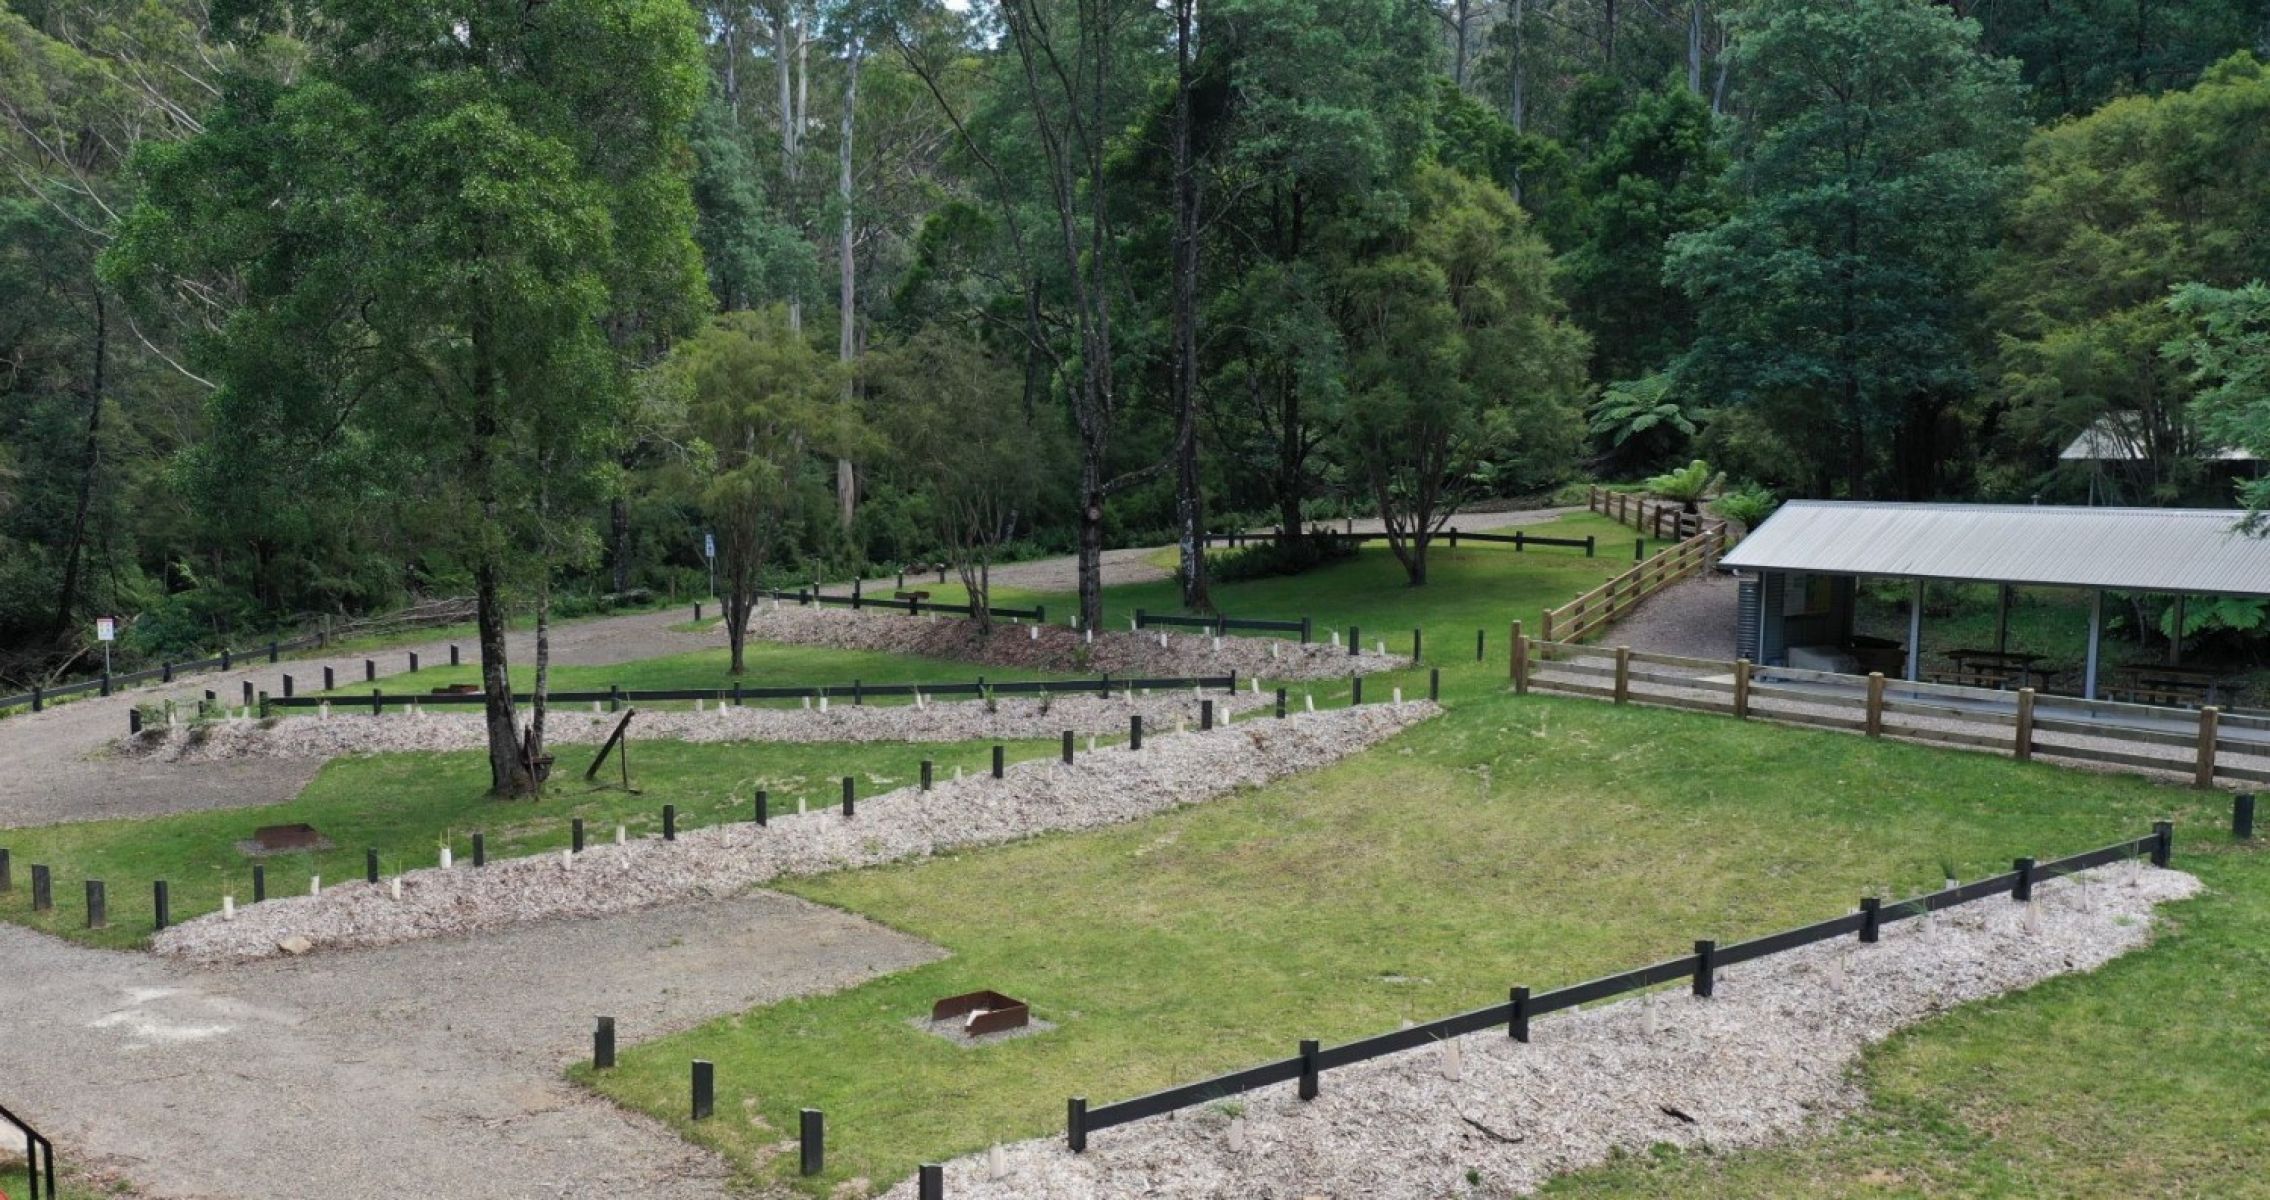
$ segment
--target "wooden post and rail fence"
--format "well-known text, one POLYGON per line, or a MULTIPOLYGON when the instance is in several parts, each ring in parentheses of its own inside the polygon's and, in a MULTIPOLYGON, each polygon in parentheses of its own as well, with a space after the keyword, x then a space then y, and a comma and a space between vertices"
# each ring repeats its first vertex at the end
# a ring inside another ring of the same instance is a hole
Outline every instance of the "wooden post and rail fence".
POLYGON ((2186 776, 2200 788, 2270 783, 2270 716, 2236 713, 2210 706, 2195 710, 1995 689, 1889 679, 1881 673, 1858 675, 1639 651, 1528 637, 1518 621, 1511 627, 1510 681, 1518 692, 1539 691, 1764 720, 2007 753, 2020 760, 2056 759, 2130 771, 2186 776))
POLYGON ((1581 641, 1625 616, 1642 601, 1677 582, 1708 572, 1725 549, 1727 532, 1723 521, 1707 520, 1689 536, 1558 608, 1550 609, 1543 614, 1541 632, 1546 640, 1581 641))

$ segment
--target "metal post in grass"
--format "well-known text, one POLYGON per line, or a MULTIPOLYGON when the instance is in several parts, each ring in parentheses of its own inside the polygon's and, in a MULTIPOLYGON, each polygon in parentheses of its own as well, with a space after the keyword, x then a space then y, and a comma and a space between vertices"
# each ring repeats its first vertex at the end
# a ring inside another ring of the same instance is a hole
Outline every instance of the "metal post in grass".
POLYGON ((1587 535, 1585 542, 1586 556, 1589 558, 1595 557, 1597 548, 1595 535, 1587 535))
POLYGON ((676 812, 674 804, 665 804, 662 809, 663 837, 665 841, 674 841, 676 837, 676 812))
POLYGON ((1635 538, 1634 547, 1634 561, 1638 562, 1643 560, 1645 556, 1645 540, 1643 536, 1642 538, 1635 538))
POLYGON ((280 647, 278 642, 272 640, 268 645, 268 660, 271 665, 279 662, 280 647))
POLYGON ((1511 987, 1509 995, 1510 1007, 1508 1034, 1512 1040, 1526 1044, 1530 1039, 1530 989, 1526 986, 1511 987))
POLYGON ((593 1069, 612 1069, 616 1063, 616 1038, 615 1017, 600 1015, 597 1019, 593 1039, 593 1069))
POLYGON ((2037 862, 2033 857, 2021 857, 2015 859, 2013 865, 2016 877, 2012 888, 2012 899, 2018 902, 2031 901, 2037 862))
POLYGON ((1304 1101, 1315 1099, 1319 1092, 1319 1069, 1320 1043, 1313 1039, 1304 1039, 1299 1042, 1300 1071, 1297 1097, 1304 1101))
POLYGON ((2156 867, 2165 868, 2169 866, 2172 858, 2172 822, 2164 820, 2153 823, 2153 844, 2151 848, 2151 862, 2156 867))
POLYGON ((35 913, 51 911, 53 907, 52 894, 52 873, 49 866, 33 863, 31 870, 32 908, 35 913))
POLYGON ((1412 663, 1417 664, 1423 661, 1423 629, 1414 627, 1413 635, 1412 663))
POLYGON ((380 881, 380 868, 378 851, 374 848, 366 848, 365 871, 366 882, 375 885, 380 881))
POLYGON ((691 1116, 694 1121, 706 1120, 712 1116, 714 1111, 714 1065, 709 1060, 696 1060, 691 1062, 691 1116))
POLYGON ((696 601, 693 606, 693 621, 697 622, 701 621, 703 609, 701 602, 696 601))
POLYGON ((242 682, 243 705, 248 708, 254 704, 254 683, 249 679, 242 682))
POLYGON ((1200 719, 1200 728, 1202 732, 1212 730, 1214 726, 1215 712, 1214 700, 1209 699, 1201 700, 1200 719))
POLYGON ((90 930, 99 930, 107 927, 105 884, 98 880, 88 880, 85 884, 86 916, 86 927, 90 930))
POLYGON ((1281 720, 1287 718, 1288 689, 1280 687, 1275 690, 1275 718, 1281 720))
POLYGON ((1075 753, 1074 733, 1070 730, 1064 730, 1061 736, 1061 760, 1064 765, 1073 765, 1075 753))
POLYGON ((769 818, 769 791, 761 789, 755 793, 753 804, 753 811, 754 823, 760 826, 768 825, 769 818))
POLYGON ((799 1112, 799 1165, 801 1174, 808 1176, 820 1174, 824 1169, 824 1116, 822 1110, 807 1108, 799 1112))
MULTIPOLYGON (((2234 840, 2243 841, 2252 840, 2254 833, 2255 793, 2239 793, 2234 796, 2232 826, 2234 840)), ((7 891, 6 851, 0 851, 0 892, 7 891)))
POLYGON ((142 728, 142 717, 141 710, 137 707, 129 710, 129 735, 138 735, 142 728))
POLYGON ((263 690, 257 693, 257 714, 263 720, 267 719, 271 714, 270 698, 267 691, 263 690))
POLYGON ((1430 668, 1429 685, 1429 700, 1438 702, 1440 689, 1440 668, 1430 668))
POLYGON ((254 865, 252 875, 252 881, 253 899, 255 903, 264 902, 266 893, 266 878, 265 867, 261 865, 254 865))
POLYGON ((1880 940, 1881 920, 1881 900, 1876 897, 1863 897, 1860 902, 1861 921, 1858 934, 1860 943, 1873 944, 1880 940))
POLYGON ((1140 714, 1133 714, 1130 718, 1130 750, 1137 751, 1142 749, 1143 722, 1140 714))
POLYGON ((453 642, 448 648, 450 666, 455 667, 460 666, 462 662, 461 655, 461 647, 453 642))
POLYGON ((227 671, 232 669, 232 652, 225 645, 220 652, 220 670, 227 671))
POLYGON ((841 811, 843 816, 848 819, 855 816, 855 777, 847 775, 841 778, 841 811))
POLYGON ((1477 628, 1475 643, 1475 661, 1479 663, 1485 661, 1486 630, 1477 628))
POLYGON ((999 780, 1004 778, 1006 765, 1005 754, 1005 746, 995 745, 992 749, 991 766, 993 779, 999 780))
POLYGON ((484 867, 486 862, 485 847, 485 834, 476 831, 472 836, 473 866, 478 867, 484 867))
POLYGON ((382 695, 380 689, 374 688, 371 693, 370 707, 372 716, 381 715, 383 708, 382 695))
POLYGON ((376 671, 375 660, 369 659, 365 659, 366 682, 373 682, 376 678, 376 671))
POLYGON ((583 852, 585 847, 585 823, 583 818, 572 818, 571 823, 571 852, 579 854, 583 852))
POLYGON ((945 1194, 944 1187, 943 1168, 941 1164, 930 1163, 920 1165, 918 1172, 918 1200, 944 1200, 945 1194))
POLYGON ((1313 625, 1311 617, 1303 616, 1301 620, 1300 640, 1302 645, 1309 645, 1313 639, 1313 625))
POLYGON ((923 759, 920 766, 920 791, 927 792, 932 790, 934 775, 934 761, 929 759, 923 759))
POLYGON ((420 659, 419 654, 415 651, 408 651, 407 655, 408 673, 417 673, 420 669, 420 659))
POLYGON ((288 699, 293 697, 295 692, 294 679, 290 673, 282 674, 282 696, 288 699))
POLYGON ((1362 687, 1364 678, 1360 675, 1351 675, 1352 699, 1351 706, 1360 706, 1363 702, 1363 696, 1362 687))
POLYGON ((153 923, 155 931, 162 931, 170 925, 169 885, 164 879, 153 882, 153 923))
POLYGON ((1083 1153, 1087 1147, 1087 1100, 1083 1097, 1072 1097, 1067 1100, 1067 1141, 1069 1149, 1074 1153, 1083 1153))
POLYGON ((12 863, 10 850, 0 847, 0 894, 7 894, 12 892, 12 863))
POLYGON ((1694 944, 1696 963, 1692 986, 1693 994, 1699 998, 1710 998, 1714 993, 1716 947, 1715 940, 1699 939, 1694 944))
POLYGON ((1358 656, 1360 652, 1360 628, 1352 624, 1349 628, 1348 647, 1348 653, 1350 657, 1358 656))
POLYGON ((853 698, 855 706, 863 706, 863 683, 860 679, 855 679, 853 685, 853 698))

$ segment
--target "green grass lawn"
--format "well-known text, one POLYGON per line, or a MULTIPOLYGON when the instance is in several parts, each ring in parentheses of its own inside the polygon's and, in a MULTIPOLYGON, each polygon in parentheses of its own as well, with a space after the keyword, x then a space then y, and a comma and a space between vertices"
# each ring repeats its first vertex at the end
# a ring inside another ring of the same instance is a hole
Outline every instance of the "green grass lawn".
MULTIPOLYGON (((1534 637, 1543 610, 1566 602, 1633 566, 1634 530, 1600 516, 1580 514, 1523 530, 1539 537, 1598 538, 1598 557, 1587 558, 1582 550, 1536 547, 1517 553, 1511 545, 1463 543, 1455 552, 1440 540, 1429 551, 1429 583, 1411 589, 1403 569, 1385 542, 1365 543, 1354 558, 1294 576, 1212 584, 1211 593, 1217 611, 1234 617, 1313 618, 1318 638, 1356 626, 1367 648, 1383 637, 1392 652, 1409 653, 1413 628, 1423 628, 1427 660, 1448 665, 1472 662, 1476 631, 1486 631, 1486 651, 1503 664, 1510 620, 1523 620, 1534 637)), ((1159 613, 1182 613, 1178 583, 1171 579, 1106 589, 1106 620, 1121 629, 1137 607, 1159 613)), ((1040 596, 1052 611, 1072 611, 1077 599, 1067 593, 1040 596)), ((1172 553, 1162 553, 1161 566, 1173 570, 1172 553)), ((1649 554, 1668 543, 1648 541, 1649 554)))
MULTIPOLYGON (((305 894, 311 874, 335 883, 362 879, 367 848, 379 849, 382 874, 435 865, 445 839, 461 863, 470 864, 472 833, 483 833, 488 855, 503 858, 569 846, 572 818, 584 817, 591 842, 611 840, 618 823, 635 835, 660 832, 662 805, 674 804, 680 830, 751 818, 754 790, 767 789, 773 811, 793 812, 800 798, 817 807, 839 802, 841 777, 856 775, 863 795, 914 783, 923 757, 935 759, 939 775, 990 769, 990 744, 803 744, 642 742, 632 745, 633 782, 642 794, 596 789, 581 777, 597 746, 561 746, 558 773, 542 801, 489 799, 485 756, 477 752, 383 754, 336 759, 293 802, 263 807, 0 831, 0 846, 12 851, 15 887, 0 896, 0 918, 111 948, 141 945, 152 932, 152 882, 166 879, 175 921, 217 910, 224 894, 250 903, 252 865, 264 862, 271 895, 305 894), (309 822, 337 844, 335 850, 251 858, 236 849, 258 826, 309 822), (105 881, 111 923, 102 931, 86 931, 83 883, 89 878, 105 881), (55 909, 42 915, 31 912, 30 865, 53 867, 55 909)), ((1052 753, 1050 742, 1017 742, 1007 746, 1013 761, 1052 753)), ((601 778, 617 779, 611 760, 601 778)))
MULTIPOLYGON (((2183 824, 2186 862, 2200 863, 2224 803, 2140 780, 1686 714, 1508 695, 1482 671, 1459 671, 1455 711, 1372 753, 1306 777, 1130 826, 795 882, 788 889, 945 945, 951 958, 834 995, 763 1008, 638 1048, 595 1085, 725 1153, 749 1177, 797 1183, 775 1152, 801 1106, 828 1112, 830 1168, 817 1190, 859 1175, 886 1184, 925 1161, 1059 1129, 1067 1095, 1102 1103, 1289 1053, 1302 1036, 1336 1041, 1500 1000, 1512 983, 1545 988, 1680 953, 1698 936, 1738 939, 1850 910, 1859 895, 1928 891, 1951 861, 1966 878, 2003 870, 2014 855, 2057 855, 2136 835, 2171 813, 2183 824), (982 987, 1024 998, 1058 1030, 973 1051, 949 1044, 905 1024, 937 997, 982 987), (693 1126, 683 1115, 686 1062, 716 1061, 721 1118, 693 1126)), ((2117 994, 2075 989, 2111 1040, 2146 1038, 2159 1062, 2149 1110, 2107 1094, 2103 1119, 2230 1130, 2229 1104, 2248 1112, 2252 1070, 2231 1057, 2231 976, 2171 995, 2150 979, 2117 994), (2171 1023, 2170 1000, 2191 1004, 2191 1017, 2171 1023)), ((2258 968, 2270 874, 2253 854, 2205 859, 2216 882, 2252 898, 2186 906, 2236 930, 2153 952, 2148 976, 2258 968)), ((2000 1088, 1985 1059, 1945 1067, 1956 1084, 2000 1088)), ((2014 1054, 2039 1057, 2077 1043, 2037 1041, 2036 1032, 2005 1032, 2014 1054)), ((2056 1110, 2056 1096, 2003 1098, 2056 1110)))

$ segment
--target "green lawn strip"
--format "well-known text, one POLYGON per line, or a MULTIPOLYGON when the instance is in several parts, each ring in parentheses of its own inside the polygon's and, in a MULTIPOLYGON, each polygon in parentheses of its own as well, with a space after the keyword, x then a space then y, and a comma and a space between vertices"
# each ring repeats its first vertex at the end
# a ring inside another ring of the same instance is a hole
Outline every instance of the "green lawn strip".
MULTIPOLYGON (((1408 654, 1414 627, 1424 628, 1426 658, 1445 665, 1472 662, 1476 630, 1486 631, 1486 651, 1503 665, 1509 621, 1524 620, 1529 636, 1537 636, 1542 610, 1562 604, 1632 567, 1633 530, 1603 517, 1581 514, 1521 530, 1535 536, 1598 539, 1598 554, 1588 559, 1582 550, 1536 546, 1518 553, 1512 545, 1463 543, 1454 551, 1441 539, 1430 547, 1428 584, 1414 590, 1386 542, 1365 542, 1354 558, 1291 576, 1211 584, 1215 610, 1228 616, 1280 619, 1312 618, 1317 639, 1356 626, 1367 649, 1384 637, 1391 653, 1408 654)), ((1124 630, 1137 607, 1159 614, 1182 614, 1178 584, 1172 579, 1106 588, 1105 607, 1108 626, 1124 630)), ((1052 611, 1073 611, 1074 597, 1064 594, 1041 597, 1052 611)), ((1649 553, 1670 543, 1648 541, 1649 553)))
MULTIPOLYGON (((311 874, 337 884, 364 878, 366 847, 379 849, 382 875, 435 865, 445 839, 461 864, 471 864, 471 834, 484 833, 487 854, 499 858, 564 848, 571 843, 571 819, 582 816, 592 845, 611 840, 619 823, 634 836, 660 832, 662 805, 674 804, 681 831, 751 819, 753 791, 767 788, 773 812, 793 812, 800 797, 816 808, 839 803, 841 777, 854 775, 861 796, 915 784, 923 757, 935 760, 940 778, 990 769, 990 743, 912 744, 690 743, 642 740, 632 747, 632 778, 642 795, 593 788, 581 775, 596 747, 564 747, 557 775, 542 801, 501 801, 486 797, 487 761, 479 752, 382 754, 334 760, 297 799, 277 806, 0 831, 0 846, 12 850, 14 888, 0 895, 0 918, 103 947, 139 947, 153 931, 152 882, 167 880, 175 922, 219 909, 223 894, 250 903, 252 866, 265 864, 270 896, 305 894, 311 874), (337 844, 334 850, 251 858, 236 849, 259 826, 309 823, 337 844), (111 924, 104 931, 85 930, 84 880, 105 882, 111 924), (29 869, 35 862, 53 869, 55 908, 46 914, 33 914, 29 869)), ((1009 742, 1012 761, 1056 753, 1054 742, 1009 742)), ((601 778, 615 778, 612 761, 601 778)))
MULTIPOLYGON (((747 687, 812 685, 841 688, 835 699, 848 704, 854 681, 865 684, 952 683, 1070 678, 1060 673, 1020 671, 961 661, 881 652, 831 649, 826 647, 752 642, 745 648, 744 673, 738 680, 747 687)), ((728 693, 734 684, 728 650, 719 648, 600 666, 554 665, 549 683, 554 691, 657 690, 712 689, 728 693)), ((389 695, 422 694, 454 684, 479 683, 479 669, 468 652, 463 666, 421 665, 419 672, 384 675, 375 683, 357 681, 325 694, 312 686, 308 694, 332 696, 343 707, 362 700, 363 711, 374 686, 389 695)), ((516 690, 533 687, 533 665, 515 665, 511 673, 516 690)), ((877 697, 875 703, 909 703, 909 697, 877 697)), ((795 707, 799 700, 766 702, 795 707)))
POLYGON ((2202 821, 2179 838, 2177 865, 2201 875, 2211 894, 2171 908, 2157 944, 2088 975, 2054 980, 2020 994, 1972 1005, 1896 1036, 1867 1055, 1860 1075, 1870 1098, 1866 1111, 1822 1136, 1775 1148, 1731 1154, 1661 1152, 1634 1156, 1557 1181, 1542 1194, 1569 1200, 1708 1196, 2037 1198, 2171 1196, 2270 1197, 2270 1108, 2260 1047, 2270 1038, 2270 1008, 2260 1003, 2259 982, 2270 974, 2270 862, 2261 850, 2239 851, 2202 821))
POLYGON ((1067 1095, 1104 1103, 1291 1053, 1302 1036, 1335 1042, 1501 1000, 1511 984, 1552 987, 1681 953, 1695 937, 1745 938, 1849 911, 1862 894, 1906 895, 1936 887, 1949 863, 1967 879, 2006 869, 2014 855, 2058 855, 2137 835, 2171 812, 2193 829, 2223 818, 2213 801, 2139 780, 1670 712, 1505 695, 1464 671, 1466 699, 1456 710, 1367 755, 1248 794, 1122 827, 795 882, 789 889, 946 945, 952 958, 837 994, 753 1011, 635 1049, 596 1085, 727 1154, 746 1175, 794 1181, 792 1160, 772 1157, 802 1106, 828 1112, 830 1168, 818 1190, 859 1175, 885 1185, 922 1162, 1059 1129, 1067 1095), (1009 992, 1061 1029, 972 1051, 907 1027, 937 997, 982 987, 1009 992), (716 1062, 721 1117, 696 1126, 685 1119, 687 1062, 716 1062))

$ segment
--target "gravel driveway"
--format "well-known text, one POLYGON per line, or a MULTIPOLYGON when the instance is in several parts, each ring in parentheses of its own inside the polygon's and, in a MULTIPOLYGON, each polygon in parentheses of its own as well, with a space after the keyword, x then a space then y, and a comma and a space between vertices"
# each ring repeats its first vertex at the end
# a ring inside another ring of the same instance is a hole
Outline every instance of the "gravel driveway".
POLYGON ((126 1174, 152 1200, 397 1200, 409 1196, 470 1200, 647 1197, 675 1200, 725 1195, 725 1167, 668 1130, 564 1083, 561 1067, 588 1055, 594 1015, 615 1015, 625 1045, 788 997, 835 990, 940 957, 935 947, 828 908, 761 891, 743 897, 636 914, 526 926, 474 940, 452 939, 211 972, 144 955, 90 950, 0 924, 0 1007, 9 1017, 0 1057, 8 1104, 49 1134, 66 1162, 95 1162, 126 1174))
MULTIPOLYGON (((245 680, 258 691, 282 694, 281 676, 288 671, 301 681, 318 680, 325 665, 347 678, 362 678, 365 657, 379 660, 381 672, 399 670, 412 649, 426 662, 447 662, 447 641, 380 651, 248 664, 236 670, 191 675, 172 685, 126 690, 109 697, 93 696, 0 720, 0 828, 281 803, 298 795, 322 764, 313 761, 247 760, 178 766, 112 755, 108 748, 127 731, 130 708, 167 699, 190 704, 210 689, 226 700, 240 701, 245 680)), ((554 661, 569 665, 604 665, 691 651, 723 644, 717 635, 673 631, 669 626, 686 621, 688 613, 674 609, 559 625, 552 636, 554 661)), ((508 638, 508 653, 519 662, 533 657, 533 634, 520 633, 508 638)), ((471 639, 459 639, 469 657, 473 651, 471 639)))

